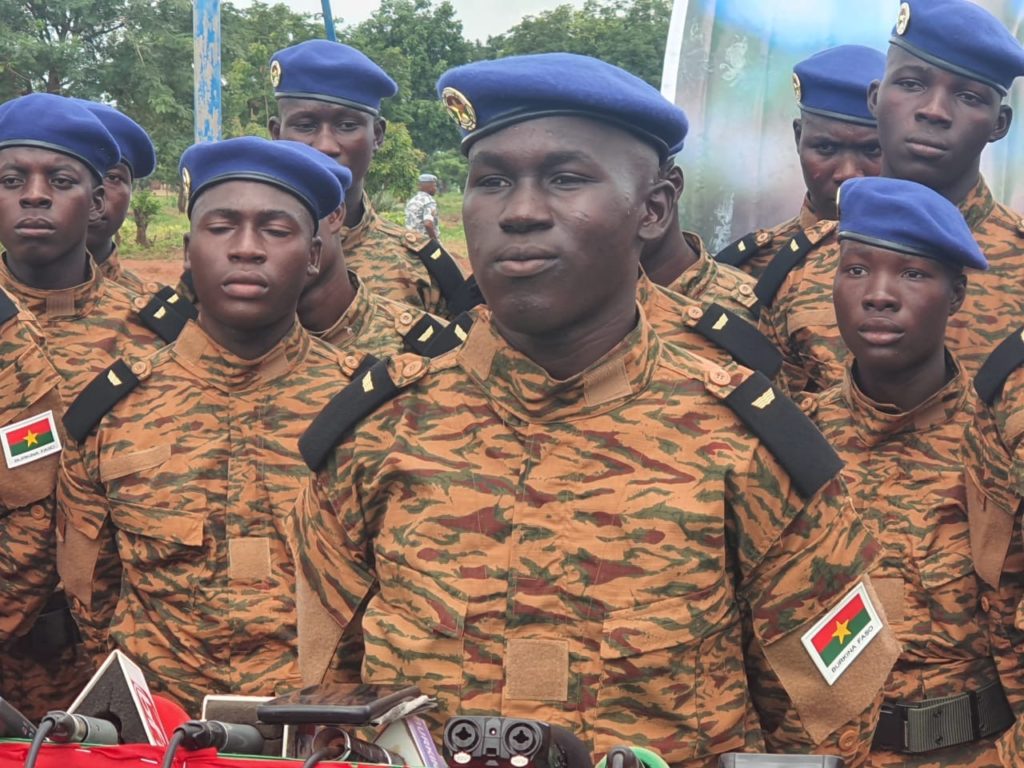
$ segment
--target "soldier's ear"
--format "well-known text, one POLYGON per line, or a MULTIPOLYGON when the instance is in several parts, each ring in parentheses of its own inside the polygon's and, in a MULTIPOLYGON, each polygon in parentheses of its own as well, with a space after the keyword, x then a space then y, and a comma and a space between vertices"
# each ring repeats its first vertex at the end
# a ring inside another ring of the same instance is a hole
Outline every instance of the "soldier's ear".
POLYGON ((307 273, 312 274, 318 274, 321 265, 322 255, 322 239, 318 236, 314 236, 311 241, 310 254, 310 261, 307 267, 307 273))
POLYGON ((183 267, 186 271, 191 269, 189 252, 190 242, 190 234, 186 233, 183 236, 183 267))
POLYGON ((373 147, 374 151, 379 150, 383 143, 385 138, 387 127, 387 121, 383 118, 376 118, 374 121, 373 131, 374 129, 374 143, 373 147))
POLYGON ((643 208, 638 235, 640 239, 646 242, 658 240, 663 237, 673 223, 673 212, 676 205, 677 195, 676 189, 672 183, 666 179, 660 178, 652 184, 643 203, 643 208))
POLYGON ((106 203, 105 189, 102 182, 92 188, 90 204, 89 219, 90 223, 100 219, 105 211, 106 203))
POLYGON ((792 125, 793 129, 795 144, 799 152, 799 148, 802 131, 802 118, 795 118, 792 125))
POLYGON ((874 80, 869 85, 867 93, 867 106, 872 115, 877 119, 878 115, 877 116, 878 95, 881 82, 880 80, 874 80))
POLYGON ((965 300, 967 283, 967 276, 962 272, 952 275, 952 300, 950 306, 949 315, 951 316, 960 310, 965 300))
POLYGON ((997 118, 995 130, 993 131, 988 140, 990 142, 998 141, 1006 136, 1012 123, 1013 113, 1012 108, 1007 104, 1001 104, 999 108, 999 114, 997 118))
POLYGON ((268 120, 267 128, 272 140, 280 140, 281 124, 279 116, 271 116, 268 120))

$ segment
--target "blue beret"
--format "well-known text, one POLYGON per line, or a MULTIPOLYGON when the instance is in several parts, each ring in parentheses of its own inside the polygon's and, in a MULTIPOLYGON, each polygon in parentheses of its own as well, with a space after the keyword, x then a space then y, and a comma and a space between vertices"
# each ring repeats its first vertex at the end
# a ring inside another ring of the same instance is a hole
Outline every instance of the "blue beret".
POLYGON ((1015 77, 1024 74, 1024 48, 1002 22, 982 7, 969 0, 915 0, 902 3, 889 42, 930 63, 947 70, 991 86, 1004 95, 1008 92, 1015 77))
POLYGON ((844 182, 839 190, 839 240, 851 239, 890 250, 931 259, 955 267, 968 267, 985 270, 988 264, 961 212, 948 200, 930 188, 912 181, 880 177, 859 177, 844 182))
POLYGON ((629 72, 595 58, 567 53, 545 53, 474 62, 448 70, 439 79, 436 91, 463 133, 462 148, 464 154, 477 139, 518 122, 553 115, 575 115, 593 118, 605 123, 613 123, 637 136, 657 149, 662 158, 675 154, 681 149, 688 130, 688 121, 683 111, 663 97, 658 90, 629 72))
POLYGON ((342 189, 337 177, 320 162, 290 146, 291 142, 271 141, 256 137, 241 137, 221 141, 196 144, 186 149, 180 160, 179 169, 188 199, 189 216, 196 201, 203 191, 219 183, 235 180, 255 181, 276 187, 295 196, 311 213, 315 224, 338 208, 342 199, 342 189))
POLYGON ((6 103, 0 113, 0 148, 19 146, 40 147, 70 156, 82 162, 100 178, 120 160, 120 150, 113 136, 92 113, 71 99, 48 93, 32 93, 6 103))
POLYGON ((379 115, 381 99, 395 95, 398 89, 397 85, 384 70, 363 53, 347 45, 322 39, 313 39, 281 50, 274 54, 270 63, 270 75, 276 98, 286 97, 311 99, 348 106, 374 115, 379 115))
POLYGON ((155 170, 156 164, 155 148, 149 136, 141 126, 129 117, 116 109, 107 105, 80 99, 71 99, 90 111, 107 129, 120 147, 121 160, 129 166, 133 178, 143 178, 150 175, 155 170))
POLYGON ((304 143, 283 139, 278 141, 286 146, 297 150, 321 165, 333 174, 341 186, 343 194, 351 187, 352 175, 350 169, 333 158, 304 143))
POLYGON ((793 84, 797 101, 802 111, 846 122, 871 126, 877 125, 877 121, 867 107, 867 90, 872 81, 882 79, 885 69, 885 54, 869 47, 854 45, 843 45, 821 51, 798 63, 793 70, 793 84))

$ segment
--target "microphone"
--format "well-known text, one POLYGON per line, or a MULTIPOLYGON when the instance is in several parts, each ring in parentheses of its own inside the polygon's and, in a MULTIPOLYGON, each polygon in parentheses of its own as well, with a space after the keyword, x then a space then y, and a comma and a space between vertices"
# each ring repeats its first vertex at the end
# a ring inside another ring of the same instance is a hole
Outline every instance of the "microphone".
POLYGON ((595 768, 670 768, 665 760, 656 752, 648 748, 638 747, 616 746, 607 753, 605 757, 600 760, 595 768))
POLYGON ((0 738, 32 738, 36 731, 35 725, 30 721, 16 708, 0 696, 0 738))
POLYGON ((57 743, 87 743, 106 745, 115 745, 119 743, 119 737, 116 726, 109 721, 101 719, 62 711, 52 711, 47 714, 41 722, 52 721, 53 725, 48 734, 50 740, 57 743))
POLYGON ((312 746, 314 751, 304 763, 303 768, 313 768, 322 760, 338 760, 350 763, 360 763, 400 766, 409 764, 404 758, 380 746, 352 736, 347 731, 335 727, 327 726, 318 730, 314 738, 312 746))
POLYGON ((212 721, 190 720, 179 726, 174 731, 163 758, 162 768, 171 768, 174 757, 179 747, 192 751, 209 748, 230 753, 256 755, 261 754, 264 742, 263 736, 255 726, 212 721))

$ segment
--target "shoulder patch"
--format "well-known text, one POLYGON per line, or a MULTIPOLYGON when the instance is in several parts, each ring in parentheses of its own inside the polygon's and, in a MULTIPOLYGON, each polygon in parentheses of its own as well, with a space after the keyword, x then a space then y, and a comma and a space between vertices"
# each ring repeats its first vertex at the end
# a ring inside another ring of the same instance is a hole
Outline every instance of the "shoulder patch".
POLYGON ((198 311, 191 301, 177 292, 174 288, 164 285, 154 295, 162 300, 176 312, 184 316, 188 319, 196 320, 198 316, 198 311))
POLYGON ((421 261, 448 304, 456 297, 465 280, 461 270, 453 258, 441 245, 437 240, 430 239, 425 245, 415 246, 421 244, 419 240, 415 243, 405 242, 421 261))
POLYGON ((438 335, 444 330, 445 326, 435 318, 424 312, 419 319, 402 337, 407 349, 420 355, 428 355, 428 350, 438 335))
POLYGON ((714 256, 715 261, 731 266, 738 267, 744 264, 760 251, 771 240, 770 236, 767 240, 758 237, 758 233, 752 232, 727 245, 714 256))
POLYGON ((314 472, 318 471, 334 447, 344 439, 357 424, 376 410, 379 406, 393 398, 405 387, 422 377, 430 367, 419 358, 406 363, 401 370, 400 382, 396 383, 391 376, 387 360, 375 362, 371 356, 367 356, 351 383, 334 396, 315 418, 310 426, 298 441, 300 453, 308 467, 314 472))
POLYGON ((1001 394, 1006 380, 1010 374, 1024 363, 1024 329, 1020 329, 1002 341, 988 357, 974 378, 974 386, 975 390, 983 402, 990 406, 1001 394))
POLYGON ((451 321, 449 325, 436 334, 432 343, 428 346, 426 354, 433 359, 462 345, 466 340, 473 321, 472 316, 465 311, 451 321))
MULTIPOLYGON (((138 386, 140 379, 124 361, 119 359, 95 377, 83 390, 67 409, 62 420, 68 435, 78 442, 82 442, 114 405, 138 386)), ((140 367, 140 373, 144 373, 140 367)))
POLYGON ((843 463, 826 439, 796 404, 774 386, 762 374, 755 372, 725 398, 725 402, 762 441, 788 473, 799 493, 806 499, 812 496, 839 472, 843 463))
POLYGON ((755 286, 755 294, 762 305, 770 307, 774 300, 779 289, 789 273, 804 260, 810 251, 837 228, 839 222, 831 221, 822 221, 799 233, 784 244, 774 255, 755 286))
POLYGON ((189 318, 171 307, 159 294, 154 294, 143 308, 139 309, 138 313, 144 325, 154 332, 166 343, 173 342, 178 336, 189 318))
POLYGON ((18 309, 14 302, 2 288, 0 288, 0 325, 15 317, 18 313, 18 309))
POLYGON ((699 333, 726 351, 739 363, 763 374, 771 380, 777 375, 782 365, 782 356, 778 349, 753 325, 731 311, 713 303, 707 307, 694 327, 699 333))

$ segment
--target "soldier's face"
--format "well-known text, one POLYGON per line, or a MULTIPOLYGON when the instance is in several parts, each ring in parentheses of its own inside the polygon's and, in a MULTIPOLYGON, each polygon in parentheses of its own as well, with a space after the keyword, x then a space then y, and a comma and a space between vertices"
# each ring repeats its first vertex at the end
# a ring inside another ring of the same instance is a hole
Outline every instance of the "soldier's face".
POLYGON ((281 98, 278 102, 279 117, 271 119, 269 127, 272 138, 293 140, 312 146, 350 169, 354 186, 360 189, 370 166, 374 154, 383 142, 384 134, 384 123, 365 112, 352 108, 311 99, 281 98))
POLYGON ((548 117, 517 124, 480 139, 471 147, 463 214, 469 257, 477 280, 499 327, 526 335, 543 336, 603 324, 634 311, 639 252, 645 242, 664 235, 675 195, 670 183, 659 179, 657 153, 621 130, 588 119, 573 117, 548 117))
POLYGON ((838 217, 835 203, 837 192, 842 183, 851 178, 878 175, 882 162, 877 128, 850 123, 806 113, 793 124, 798 154, 811 205, 819 217, 833 220, 838 217))
POLYGON ((935 260, 908 255, 846 239, 841 242, 839 264, 834 281, 833 296, 838 327, 844 341, 857 361, 859 369, 899 375, 914 371, 943 352, 947 320, 963 303, 966 282, 962 275, 955 276, 935 260))
POLYGON ((1012 117, 1009 107, 1001 106, 999 94, 992 87, 933 65, 893 45, 889 51, 884 79, 869 88, 869 106, 877 118, 882 152, 882 175, 916 181, 945 194, 956 202, 957 194, 966 194, 977 178, 981 152, 987 144, 1005 136, 1012 117))
POLYGON ((103 209, 103 193, 89 169, 81 162, 69 156, 42 148, 24 147, 10 147, 0 151, 0 240, 6 248, 10 259, 38 270, 56 261, 84 243, 91 214, 100 215, 103 209))
POLYGON ((191 271, 200 307, 199 323, 215 340, 237 338, 240 333, 282 334, 290 328, 295 316, 297 303, 311 267, 318 264, 320 241, 313 236, 313 222, 310 213, 293 195, 266 184, 248 181, 228 181, 203 192, 192 210, 190 232, 185 241, 185 264, 191 271))
POLYGON ((105 195, 104 213, 90 222, 87 244, 91 251, 108 243, 120 228, 126 218, 131 199, 132 185, 131 171, 123 161, 108 171, 103 180, 105 195))

